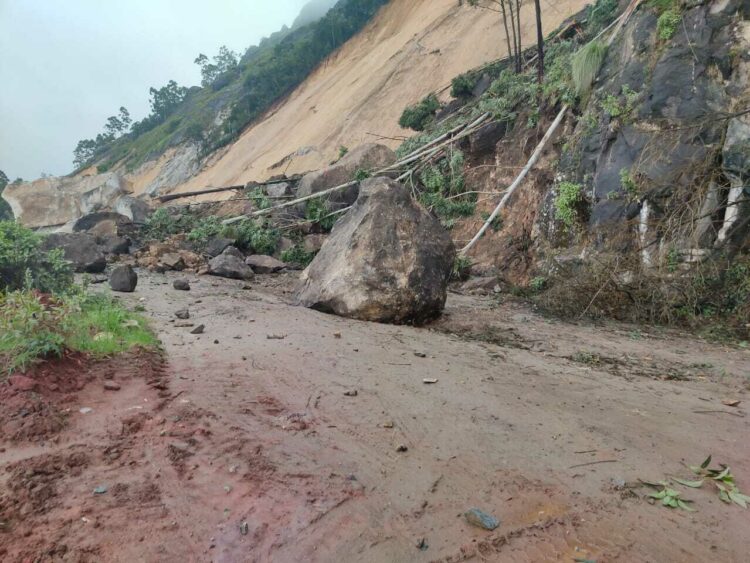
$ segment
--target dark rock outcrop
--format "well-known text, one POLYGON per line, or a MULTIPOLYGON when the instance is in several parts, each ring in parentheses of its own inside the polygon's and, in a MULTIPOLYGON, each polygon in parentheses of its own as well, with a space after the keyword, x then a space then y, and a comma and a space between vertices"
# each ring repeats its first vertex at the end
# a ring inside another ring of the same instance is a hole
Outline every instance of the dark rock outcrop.
POLYGON ((113 291, 122 292, 133 292, 137 286, 138 278, 137 274, 130 265, 126 265, 115 267, 110 275, 109 282, 110 286, 113 291))
POLYGON ((227 248, 233 245, 235 241, 231 239, 222 237, 214 237, 209 239, 206 245, 206 249, 205 251, 207 255, 213 258, 221 254, 227 248))
POLYGON ((81 273, 102 273, 106 267, 106 258, 94 235, 86 233, 52 233, 45 238, 42 244, 42 250, 47 251, 58 247, 63 250, 65 259, 71 262, 75 271, 81 273))
POLYGON ((448 283, 455 255, 454 246, 448 233, 433 216, 412 200, 409 189, 393 180, 381 177, 363 181, 361 192, 353 208, 338 222, 318 255, 303 273, 297 297, 298 304, 326 312, 362 320, 397 323, 420 323, 438 316, 444 307, 448 283))

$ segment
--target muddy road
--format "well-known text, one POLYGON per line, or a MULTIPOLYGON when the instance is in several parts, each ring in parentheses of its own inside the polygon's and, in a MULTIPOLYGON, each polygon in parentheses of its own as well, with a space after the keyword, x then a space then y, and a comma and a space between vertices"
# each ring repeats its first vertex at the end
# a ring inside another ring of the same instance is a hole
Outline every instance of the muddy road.
POLYGON ((347 320, 288 305, 291 276, 260 277, 244 290, 243 283, 208 277, 190 277, 192 291, 174 291, 171 277, 143 273, 136 293, 120 297, 131 306, 142 306, 164 344, 163 358, 131 356, 92 367, 79 385, 58 397, 64 424, 38 432, 4 435, 0 444, 0 554, 4 561, 280 561, 362 561, 373 562, 452 561, 743 562, 750 551, 750 511, 722 503, 711 486, 681 490, 697 511, 687 512, 650 504, 637 480, 659 481, 670 475, 689 476, 684 464, 699 464, 708 455, 730 466, 741 490, 750 491, 750 436, 746 408, 750 402, 750 351, 711 344, 677 332, 619 324, 570 324, 544 318, 521 304, 452 293, 445 318, 427 328, 396 327, 347 320), (462 513, 477 507, 502 521, 494 532, 469 525, 462 513), (189 309, 190 319, 176 319, 179 309, 189 309), (115 382, 119 390, 104 391, 105 381, 115 382), (723 405, 726 399, 741 400, 737 407, 723 405), (204 334, 190 334, 201 323, 204 334))

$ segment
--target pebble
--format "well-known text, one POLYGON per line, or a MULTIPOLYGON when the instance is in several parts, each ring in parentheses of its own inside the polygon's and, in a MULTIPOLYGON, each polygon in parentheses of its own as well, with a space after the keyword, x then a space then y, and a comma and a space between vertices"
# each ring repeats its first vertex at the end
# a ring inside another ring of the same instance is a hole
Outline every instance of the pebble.
POLYGON ((178 319, 185 320, 190 318, 190 314, 188 309, 181 309, 177 311, 176 310, 175 315, 178 319))
POLYGON ((344 392, 345 397, 346 396, 354 397, 358 396, 358 391, 356 390, 348 390, 344 392))
POLYGON ((101 485, 97 487, 93 490, 93 494, 100 495, 107 493, 108 489, 109 488, 105 485, 101 485))
POLYGON ((84 407, 78 410, 82 414, 88 414, 94 411, 93 410, 93 409, 88 407, 84 407))
POLYGON ((112 391, 119 391, 121 388, 120 384, 117 383, 109 380, 104 382, 103 386, 105 390, 112 391))
POLYGON ((404 452, 408 451, 408 447, 406 445, 402 444, 396 448, 397 453, 398 452, 404 452))
POLYGON ((187 291, 191 290, 189 282, 185 279, 178 279, 173 282, 173 286, 175 290, 187 291))
POLYGON ((494 517, 476 508, 472 508, 464 514, 466 521, 473 525, 490 531, 496 529, 499 525, 499 521, 494 517))
POLYGON ((201 324, 189 332, 192 334, 198 335, 199 334, 203 334, 203 333, 205 329, 205 325, 201 324))

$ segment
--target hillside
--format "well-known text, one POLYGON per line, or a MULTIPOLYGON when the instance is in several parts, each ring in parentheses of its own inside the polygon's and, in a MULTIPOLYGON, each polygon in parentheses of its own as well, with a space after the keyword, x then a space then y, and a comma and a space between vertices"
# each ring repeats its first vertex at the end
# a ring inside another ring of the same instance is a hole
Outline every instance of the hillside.
MULTIPOLYGON (((67 179, 46 179, 9 188, 5 195, 16 213, 28 225, 37 227, 62 225, 84 210, 80 205, 84 194, 107 192, 113 181, 135 196, 161 194, 261 180, 280 173, 296 173, 319 168, 336 157, 340 146, 351 147, 378 139, 393 148, 401 143, 398 137, 411 134, 398 126, 397 120, 404 107, 433 91, 444 90, 455 75, 505 55, 504 39, 499 14, 457 5, 455 0, 392 0, 382 7, 366 27, 332 55, 280 103, 244 130, 236 141, 202 158, 199 145, 190 140, 175 144, 188 124, 182 119, 168 139, 161 134, 176 117, 127 146, 124 141, 118 147, 125 151, 116 160, 109 156, 97 166, 90 167, 67 179), (158 148, 165 151, 160 157, 131 168, 158 148), (40 196, 48 202, 43 208, 34 203, 40 196)), ((187 99, 184 112, 191 113, 193 106, 218 107, 219 115, 226 117, 229 100, 236 95, 234 83, 216 92, 200 91, 187 99)), ((547 33, 588 3, 584 0, 565 0, 546 10, 544 21, 547 33)), ((526 41, 533 41, 533 6, 526 6, 520 15, 526 41)), ((263 54, 252 48, 242 57, 244 62, 263 54)), ((272 36, 268 41, 280 41, 272 36)))

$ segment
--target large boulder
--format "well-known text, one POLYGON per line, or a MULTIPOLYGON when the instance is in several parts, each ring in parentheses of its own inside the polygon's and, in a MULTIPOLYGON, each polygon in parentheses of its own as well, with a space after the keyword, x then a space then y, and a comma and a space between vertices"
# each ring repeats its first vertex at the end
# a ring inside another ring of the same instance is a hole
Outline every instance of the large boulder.
POLYGON ((48 251, 52 249, 59 248, 63 250, 65 259, 72 263, 75 272, 100 273, 106 269, 106 258, 94 235, 86 233, 52 233, 45 238, 42 244, 42 250, 48 251))
MULTIPOLYGON (((355 175, 359 170, 371 172, 389 165, 396 161, 396 155, 391 149, 383 145, 371 143, 362 145, 348 153, 337 162, 323 169, 306 174, 300 181, 297 187, 297 195, 301 197, 322 191, 326 189, 345 184, 355 179, 355 175)), ((334 204, 351 205, 357 198, 359 187, 356 185, 330 195, 327 200, 334 204)))
POLYGON ((72 226, 72 232, 88 232, 97 236, 114 235, 116 236, 120 234, 120 228, 133 222, 127 217, 118 213, 106 211, 99 211, 84 215, 75 221, 72 226))
POLYGON ((254 277, 254 272, 251 267, 245 264, 243 255, 235 248, 230 246, 221 254, 210 260, 209 265, 208 274, 232 279, 247 280, 254 277))
POLYGON ((421 323, 439 315, 445 304, 448 283, 455 256, 455 250, 450 236, 438 221, 412 199, 408 188, 390 179, 381 177, 363 181, 360 194, 352 209, 337 223, 325 244, 301 277, 301 285, 296 298, 298 304, 326 312, 362 320, 397 323, 421 323))
POLYGON ((118 292, 133 292, 137 286, 138 278, 137 274, 130 265, 123 265, 113 269, 109 279, 109 283, 112 290, 118 292))

